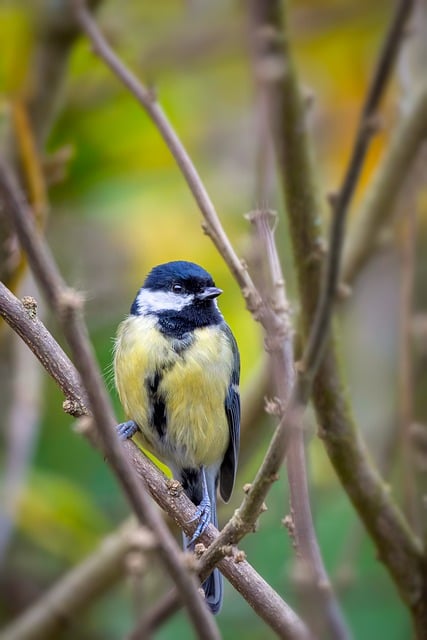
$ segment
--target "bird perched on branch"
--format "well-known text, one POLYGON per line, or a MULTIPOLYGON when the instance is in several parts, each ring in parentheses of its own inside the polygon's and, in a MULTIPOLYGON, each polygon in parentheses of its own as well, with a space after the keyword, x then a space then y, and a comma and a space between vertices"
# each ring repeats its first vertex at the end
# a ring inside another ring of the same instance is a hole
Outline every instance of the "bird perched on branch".
MULTIPOLYGON (((169 467, 175 479, 180 481, 186 494, 197 507, 197 526, 191 540, 184 535, 184 546, 191 549, 211 521, 217 527, 216 496, 218 486, 223 501, 229 501, 235 478, 239 445, 240 415, 239 385, 240 363, 237 344, 217 305, 217 297, 222 293, 208 272, 192 262, 176 261, 154 267, 137 294, 128 316, 119 327, 115 347, 115 381, 119 396, 128 420, 117 427, 122 438, 132 438, 169 467)), ((207 603, 213 613, 218 613, 222 602, 222 575, 215 569, 202 585, 207 603)))

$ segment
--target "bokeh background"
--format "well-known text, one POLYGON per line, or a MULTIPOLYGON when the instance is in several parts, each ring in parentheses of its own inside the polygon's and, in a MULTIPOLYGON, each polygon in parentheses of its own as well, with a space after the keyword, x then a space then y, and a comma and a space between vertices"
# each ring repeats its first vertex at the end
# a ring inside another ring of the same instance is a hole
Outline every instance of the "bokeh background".
MULTIPOLYGON (((239 290, 201 227, 200 215, 174 161, 148 117, 97 58, 82 37, 73 49, 56 116, 47 144, 46 158, 58 153, 67 158, 64 176, 49 187, 50 206, 46 234, 67 281, 87 295, 86 313, 91 336, 120 418, 122 414, 111 381, 112 344, 117 325, 126 313, 148 270, 156 263, 184 258, 203 264, 224 291, 220 306, 241 347, 243 393, 252 387, 263 361, 262 335, 245 308, 239 290)), ((238 253, 244 257, 251 249, 250 229, 243 215, 257 206, 256 181, 257 127, 254 88, 250 62, 245 1, 167 0, 160 2, 104 2, 98 17, 111 43, 143 81, 155 87, 160 100, 195 163, 238 253)), ((73 420, 62 412, 62 395, 31 358, 26 361, 23 384, 36 419, 28 436, 29 458, 14 524, 3 554, 0 583, 0 621, 6 623, 87 554, 128 515, 128 508, 106 464, 73 430, 73 420)), ((360 106, 393 3, 386 0, 306 0, 290 3, 290 33, 302 82, 314 98, 309 115, 315 146, 319 182, 325 195, 325 224, 329 222, 326 194, 339 185, 351 146, 360 106)), ((399 464, 395 464, 399 405, 399 309, 401 301, 399 233, 392 229, 383 249, 356 280, 352 298, 343 305, 339 315, 342 360, 357 419, 372 452, 390 476, 397 500, 402 499, 399 464)), ((316 436, 312 415, 307 416, 313 512, 324 558, 355 638, 401 640, 411 637, 409 617, 338 483, 316 436)), ((132 627, 133 621, 164 591, 167 581, 152 558, 138 588, 128 576, 74 621, 64 638, 117 639, 132 627)), ((298 608, 292 546, 281 521, 288 511, 286 477, 283 473, 268 498, 268 511, 262 516, 257 534, 247 536, 241 544, 251 563, 285 599, 298 608)), ((23 90, 36 38, 40 2, 0 2, 0 123, 3 133, 10 124, 10 100, 23 90)), ((254 640, 273 636, 241 597, 226 584, 224 608, 217 621, 225 638, 243 637, 254 640)), ((261 417, 245 435, 245 455, 232 502, 220 513, 223 521, 241 500, 243 484, 252 480, 275 424, 269 417, 261 417)), ((401 93, 397 81, 387 96, 381 133, 375 138, 353 208, 369 182, 396 120, 401 93)), ((286 277, 297 320, 298 304, 294 294, 292 264, 281 198, 272 172, 267 206, 280 211, 279 229, 286 277)), ((181 612, 159 630, 157 638, 191 637, 186 617, 181 612)), ((6 478, 8 454, 7 411, 2 412, 2 477, 6 478)), ((422 274, 425 263, 419 255, 415 303, 422 305, 422 274)), ((47 311, 44 319, 59 341, 64 342, 47 311)), ((2 368, 3 384, 10 383, 11 372, 2 368)), ((416 409, 422 421, 422 385, 416 409)), ((424 231, 420 225, 419 242, 422 248, 424 231)))

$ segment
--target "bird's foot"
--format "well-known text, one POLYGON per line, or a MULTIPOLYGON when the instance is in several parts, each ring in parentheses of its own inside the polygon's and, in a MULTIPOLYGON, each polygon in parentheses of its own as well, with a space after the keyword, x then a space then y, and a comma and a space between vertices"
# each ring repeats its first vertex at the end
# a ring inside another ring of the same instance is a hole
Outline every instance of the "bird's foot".
POLYGON ((126 440, 131 438, 139 429, 137 424, 132 420, 131 420, 118 424, 116 428, 118 435, 121 440, 126 440))
POLYGON ((196 511, 195 516, 188 522, 193 522, 198 520, 198 525, 189 542, 189 547, 201 536, 208 526, 211 520, 211 503, 208 496, 204 496, 202 500, 199 504, 196 511))

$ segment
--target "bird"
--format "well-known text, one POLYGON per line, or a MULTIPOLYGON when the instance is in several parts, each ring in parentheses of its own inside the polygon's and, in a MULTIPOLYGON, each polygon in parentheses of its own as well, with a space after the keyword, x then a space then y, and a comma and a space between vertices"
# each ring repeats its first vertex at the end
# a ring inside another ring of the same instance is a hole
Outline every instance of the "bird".
MULTIPOLYGON (((121 439, 131 438, 169 467, 174 478, 180 482, 185 493, 196 507, 197 528, 190 539, 184 533, 184 549, 194 550, 195 543, 211 522, 218 528, 216 505, 217 488, 225 503, 229 500, 233 490, 238 460, 240 432, 240 398, 239 394, 240 356, 236 341, 218 306, 217 299, 222 292, 205 269, 195 263, 180 260, 154 266, 134 298, 129 314, 118 327, 114 350, 115 385, 127 419, 117 427, 121 439)), ((220 612, 223 596, 223 580, 216 567, 202 585, 207 605, 214 614, 220 612)))

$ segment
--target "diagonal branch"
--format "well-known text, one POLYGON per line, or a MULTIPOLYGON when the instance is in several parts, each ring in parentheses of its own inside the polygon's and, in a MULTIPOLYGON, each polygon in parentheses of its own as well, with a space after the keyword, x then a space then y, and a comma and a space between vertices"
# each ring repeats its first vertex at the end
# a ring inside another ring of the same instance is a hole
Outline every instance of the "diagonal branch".
POLYGON ((83 0, 70 0, 74 5, 77 19, 92 44, 94 52, 98 55, 137 100, 154 123, 177 163, 205 220, 204 227, 205 232, 209 235, 242 289, 248 308, 253 311, 257 310, 260 302, 259 297, 244 263, 237 256, 221 224, 212 201, 209 196, 198 173, 185 148, 157 100, 155 93, 144 86, 139 80, 124 64, 114 52, 102 34, 83 0))
MULTIPOLYGON (((277 378, 281 380, 280 399, 284 407, 290 395, 294 378, 292 342, 283 277, 271 237, 266 240, 269 244, 267 255, 270 259, 270 263, 274 292, 272 304, 263 299, 256 290, 246 269, 236 255, 224 231, 211 201, 185 149, 167 119, 155 97, 122 62, 107 43, 84 3, 80 0, 75 2, 77 18, 90 40, 94 50, 135 97, 154 122, 177 162, 198 204, 204 218, 205 230, 211 237, 240 286, 249 308, 265 329, 267 350, 270 351, 277 370, 277 378)), ((268 451, 252 485, 240 508, 221 534, 214 546, 202 557, 199 568, 202 576, 206 567, 211 568, 223 555, 223 546, 235 543, 254 528, 256 520, 263 509, 264 500, 281 467, 288 443, 288 436, 293 430, 286 419, 281 421, 270 444, 268 451)), ((327 573, 323 571, 319 582, 325 583, 327 573)), ((254 220, 261 220, 262 214, 254 216, 254 220)))
MULTIPOLYGON (((282 400, 285 409, 283 427, 289 441, 286 464, 289 488, 290 512, 286 519, 292 532, 299 572, 302 577, 300 595, 310 626, 321 637, 326 636, 340 640, 349 637, 349 632, 324 564, 314 525, 311 509, 302 417, 309 396, 304 397, 301 385, 301 363, 298 375, 293 374, 292 385, 293 393, 289 402, 289 394, 283 397, 282 377, 277 367, 275 372, 276 392, 282 400)), ((276 97, 276 85, 284 70, 280 60, 272 60, 275 44, 271 37, 271 22, 277 19, 276 13, 279 9, 279 3, 254 0, 250 3, 250 19, 253 68, 259 97, 266 106, 265 112, 266 126, 271 125, 267 117, 277 110, 276 97)))
MULTIPOLYGON (((332 334, 324 349, 324 355, 313 382, 313 399, 322 437, 329 457, 347 493, 376 546, 377 552, 411 611, 415 625, 419 630, 427 628, 427 587, 425 563, 419 543, 412 534, 377 471, 355 426, 337 362, 332 334)), ((312 151, 306 125, 304 104, 289 47, 287 32, 283 33, 281 3, 272 1, 269 28, 262 33, 271 51, 270 67, 281 72, 271 79, 271 126, 290 225, 301 305, 303 334, 308 334, 312 325, 320 290, 322 259, 320 231, 318 222, 321 203, 316 181, 312 151)), ((306 385, 296 384, 302 392, 299 399, 306 403, 312 382, 308 380, 306 385)), ((309 359, 317 365, 317 356, 309 359)), ((306 357, 303 373, 308 369, 306 357)))
MULTIPOLYGON (((309 360, 317 367, 325 348, 325 359, 314 382, 314 398, 320 421, 328 430, 325 434, 325 444, 338 474, 380 550, 386 549, 386 564, 407 601, 413 603, 413 586, 419 582, 419 549, 396 508, 390 499, 366 456, 366 452, 354 427, 343 397, 342 387, 331 345, 324 347, 329 327, 332 299, 321 314, 322 328, 314 342, 321 346, 313 350, 309 360), (394 553, 399 546, 374 515, 379 509, 383 511, 399 541, 403 543, 406 556, 416 570, 416 578, 401 561, 400 554, 394 553), (349 453, 353 464, 343 464, 349 453)), ((279 2, 269 2, 273 18, 269 33, 279 54, 279 64, 274 67, 280 71, 274 87, 275 98, 272 116, 273 134, 283 178, 297 262, 297 274, 303 308, 303 322, 306 335, 312 324, 317 297, 320 286, 320 249, 321 243, 317 216, 320 209, 305 125, 304 108, 286 42, 283 38, 279 2), (288 153, 292 153, 292 173, 287 175, 288 153)), ((260 302, 246 270, 233 252, 228 242, 223 243, 217 232, 219 223, 214 209, 186 153, 151 92, 147 91, 113 53, 82 3, 75 2, 79 21, 100 56, 143 106, 158 128, 180 167, 206 220, 206 228, 241 286, 248 306, 260 320, 260 302)), ((314 369, 310 370, 305 366, 306 377, 299 376, 288 413, 288 418, 295 412, 295 408, 307 403, 313 381, 314 369)), ((339 263, 341 239, 337 233, 339 252, 334 254, 339 263)), ((422 592, 417 589, 417 603, 422 592)), ((299 419, 294 422, 299 428, 299 419)))
POLYGON ((427 136, 427 85, 423 85, 408 112, 403 114, 392 135, 389 146, 369 187, 361 205, 360 211, 350 229, 344 248, 342 272, 342 278, 345 283, 352 283, 377 246, 379 232, 391 218, 395 210, 395 204, 405 180, 413 167, 427 136))
POLYGON ((0 633, 2 640, 45 640, 52 637, 57 637, 64 629, 72 624, 73 619, 90 602, 98 596, 102 595, 110 586, 114 584, 123 573, 123 567, 126 554, 135 546, 134 542, 136 527, 134 522, 127 522, 116 531, 105 538, 93 553, 70 571, 60 580, 40 599, 31 606, 20 616, 0 633))
MULTIPOLYGON (((279 263, 277 259, 273 268, 273 283, 276 289, 274 304, 266 304, 255 287, 245 266, 236 254, 222 226, 214 207, 198 174, 185 149, 154 96, 123 63, 109 46, 82 0, 74 0, 78 20, 91 41, 94 50, 135 97, 151 118, 166 142, 191 190, 204 218, 204 228, 215 244, 241 288, 249 309, 265 329, 267 345, 275 357, 280 359, 283 378, 287 381, 285 402, 290 393, 293 376, 293 358, 289 340, 283 341, 283 337, 290 335, 290 325, 288 317, 286 300, 278 299, 277 291, 283 287, 283 276, 279 274, 279 289, 277 285, 277 275, 274 271, 279 263)), ((252 530, 268 491, 275 478, 285 454, 287 444, 286 425, 282 420, 271 443, 267 457, 257 476, 250 498, 246 497, 244 501, 242 524, 236 520, 232 528, 237 527, 240 536, 252 530)))
POLYGON ((219 638, 217 626, 199 594, 196 582, 183 565, 179 549, 161 516, 152 504, 144 486, 137 477, 124 455, 115 431, 116 421, 100 372, 93 354, 81 312, 82 301, 78 295, 67 288, 48 249, 36 228, 28 206, 11 172, 0 157, 0 192, 3 200, 4 212, 13 227, 28 258, 29 263, 48 302, 56 314, 70 347, 87 394, 90 409, 93 415, 104 454, 105 454, 139 520, 154 532, 159 542, 159 556, 180 590, 181 595, 193 624, 200 637, 219 638))
MULTIPOLYGON (((27 308, 0 282, 0 314, 6 321, 24 340, 44 367, 61 389, 66 391, 65 409, 77 416, 87 416, 86 402, 87 398, 80 377, 73 365, 61 348, 37 317, 32 306, 27 308), (65 379, 71 382, 65 384, 65 379)), ((293 611, 241 556, 224 559, 220 566, 222 573, 248 601, 258 615, 282 637, 292 640, 308 639, 308 632, 304 624, 293 611)), ((144 480, 153 498, 177 523, 189 535, 193 534, 195 526, 193 520, 195 507, 183 492, 179 483, 169 481, 142 453, 131 441, 122 443, 127 459, 140 480, 144 480)), ((201 540, 207 544, 214 539, 216 531, 211 524, 201 540)), ((90 429, 82 429, 82 433, 92 442, 90 429)))
POLYGON ((331 227, 327 259, 319 299, 302 360, 305 378, 311 381, 318 370, 327 340, 339 278, 346 220, 350 203, 355 191, 372 137, 377 127, 376 122, 377 110, 388 83, 402 40, 406 23, 414 4, 414 0, 398 0, 394 14, 379 55, 376 68, 363 105, 351 157, 346 170, 342 185, 338 193, 333 199, 333 219, 331 227))

